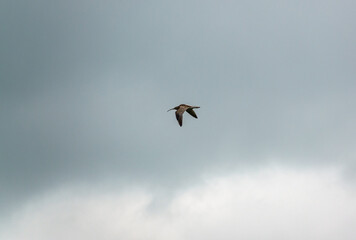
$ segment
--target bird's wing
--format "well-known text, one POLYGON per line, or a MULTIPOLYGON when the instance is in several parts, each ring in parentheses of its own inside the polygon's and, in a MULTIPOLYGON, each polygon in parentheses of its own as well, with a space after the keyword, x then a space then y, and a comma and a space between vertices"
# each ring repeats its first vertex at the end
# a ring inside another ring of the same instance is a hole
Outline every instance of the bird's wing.
POLYGON ((183 118, 183 114, 185 110, 184 108, 180 108, 175 112, 177 120, 180 126, 182 126, 183 118))
POLYGON ((188 108, 186 111, 192 116, 195 118, 198 118, 196 114, 193 110, 192 108, 188 108))

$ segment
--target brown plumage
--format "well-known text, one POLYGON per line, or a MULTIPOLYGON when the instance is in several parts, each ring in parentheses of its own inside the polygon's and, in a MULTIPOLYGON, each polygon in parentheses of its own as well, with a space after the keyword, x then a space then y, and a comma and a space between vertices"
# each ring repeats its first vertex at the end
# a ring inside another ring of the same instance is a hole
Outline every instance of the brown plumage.
POLYGON ((183 120, 183 114, 185 111, 189 113, 189 114, 195 118, 198 118, 196 114, 193 110, 195 108, 201 108, 198 106, 191 106, 184 104, 182 104, 180 105, 168 110, 168 111, 172 110, 176 110, 175 114, 178 122, 180 126, 182 126, 183 120))

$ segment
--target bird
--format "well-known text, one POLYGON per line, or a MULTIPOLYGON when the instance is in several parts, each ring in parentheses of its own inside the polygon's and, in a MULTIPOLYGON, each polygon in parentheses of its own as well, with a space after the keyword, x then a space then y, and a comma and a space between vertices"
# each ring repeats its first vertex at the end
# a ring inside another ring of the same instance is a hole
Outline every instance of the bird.
POLYGON ((183 119, 183 114, 185 111, 189 113, 189 114, 195 118, 198 118, 196 114, 193 110, 193 109, 197 108, 201 108, 198 106, 192 106, 184 104, 180 104, 180 105, 168 110, 167 112, 172 110, 176 110, 175 114, 176 116, 176 118, 180 126, 182 127, 183 119))

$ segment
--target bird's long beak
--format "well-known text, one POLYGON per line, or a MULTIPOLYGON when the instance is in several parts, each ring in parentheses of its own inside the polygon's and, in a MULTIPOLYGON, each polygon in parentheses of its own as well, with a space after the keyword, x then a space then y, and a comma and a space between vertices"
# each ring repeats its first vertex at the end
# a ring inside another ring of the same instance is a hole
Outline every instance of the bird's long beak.
POLYGON ((175 109, 176 108, 171 108, 173 109, 169 109, 167 112, 175 109))

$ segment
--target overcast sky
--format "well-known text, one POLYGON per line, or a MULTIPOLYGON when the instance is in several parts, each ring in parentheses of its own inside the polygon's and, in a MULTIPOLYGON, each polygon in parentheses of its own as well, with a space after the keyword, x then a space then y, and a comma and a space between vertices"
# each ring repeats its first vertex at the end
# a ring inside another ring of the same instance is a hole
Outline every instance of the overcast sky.
POLYGON ((5 0, 0 3, 0 212, 0 238, 16 240, 29 239, 223 239, 290 239, 355 239, 356 211, 356 29, 355 2, 350 0, 198 1, 128 1, 91 1, 5 0), (201 106, 196 112, 199 119, 184 114, 183 127, 179 127, 173 112, 166 111, 182 103, 201 106))

